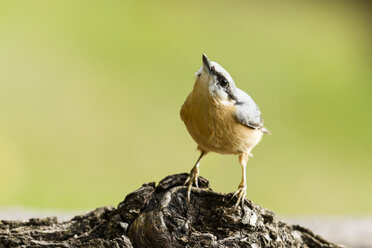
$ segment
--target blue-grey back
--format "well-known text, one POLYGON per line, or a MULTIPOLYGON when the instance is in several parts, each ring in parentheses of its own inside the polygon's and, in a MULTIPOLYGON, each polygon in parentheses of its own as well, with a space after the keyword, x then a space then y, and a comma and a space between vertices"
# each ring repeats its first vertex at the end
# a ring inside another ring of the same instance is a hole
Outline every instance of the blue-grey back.
POLYGON ((238 101, 237 100, 236 107, 236 116, 238 121, 244 125, 245 125, 251 128, 258 129, 262 128, 263 126, 263 121, 261 117, 261 113, 258 106, 250 96, 246 93, 238 88, 236 88, 236 92, 238 101))

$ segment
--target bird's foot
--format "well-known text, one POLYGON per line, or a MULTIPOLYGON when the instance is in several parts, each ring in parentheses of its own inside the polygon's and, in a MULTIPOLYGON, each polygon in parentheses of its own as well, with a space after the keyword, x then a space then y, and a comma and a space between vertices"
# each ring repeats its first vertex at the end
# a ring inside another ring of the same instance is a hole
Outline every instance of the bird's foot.
POLYGON ((190 197, 191 189, 194 183, 197 188, 198 188, 198 182, 199 168, 196 166, 194 166, 184 184, 185 185, 187 185, 187 198, 186 198, 188 203, 190 203, 190 197))
POLYGON ((245 197, 246 195, 247 188, 246 184, 240 184, 237 191, 236 191, 232 197, 233 199, 236 195, 237 197, 237 201, 234 207, 234 208, 238 208, 237 207, 241 201, 243 207, 245 197))

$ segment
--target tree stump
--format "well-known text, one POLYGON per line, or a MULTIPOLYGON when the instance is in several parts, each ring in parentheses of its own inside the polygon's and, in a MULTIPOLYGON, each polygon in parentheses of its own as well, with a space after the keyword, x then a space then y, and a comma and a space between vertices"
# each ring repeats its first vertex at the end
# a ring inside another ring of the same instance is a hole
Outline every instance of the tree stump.
POLYGON ((145 183, 142 187, 126 196, 125 200, 119 204, 117 208, 109 207, 102 207, 83 215, 77 216, 68 221, 58 223, 56 217, 52 217, 41 219, 30 219, 26 221, 0 221, 0 248, 11 247, 126 247, 142 248, 147 247, 161 248, 194 247, 244 247, 249 248, 272 247, 293 247, 330 248, 341 247, 325 240, 307 229, 297 225, 290 225, 280 221, 274 213, 246 199, 243 207, 234 208, 234 202, 231 198, 232 194, 222 194, 212 191, 207 180, 201 177, 199 179, 200 188, 192 190, 190 205, 185 201, 186 189, 183 185, 188 175, 184 173, 166 177, 157 186, 153 183, 145 183))

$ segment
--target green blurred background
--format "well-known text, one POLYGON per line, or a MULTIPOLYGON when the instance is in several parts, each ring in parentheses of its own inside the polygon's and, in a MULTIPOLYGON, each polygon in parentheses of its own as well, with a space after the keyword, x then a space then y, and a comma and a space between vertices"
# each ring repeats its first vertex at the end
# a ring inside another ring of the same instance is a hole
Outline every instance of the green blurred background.
MULTIPOLYGON (((260 106, 267 127, 273 134, 262 139, 247 167, 248 197, 254 201, 281 214, 372 214, 372 114, 372 66, 370 9, 367 5, 345 2, 225 1, 14 1, 0 1, 0 206, 22 206, 45 209, 83 210, 105 205, 115 205, 144 182, 157 181, 170 174, 190 171, 197 157, 196 146, 179 117, 179 109, 193 86, 195 72, 201 65, 201 54, 205 53, 228 70, 239 87, 249 93, 260 106)), ((235 191, 241 179, 241 171, 237 156, 210 154, 202 162, 200 175, 209 178, 213 189, 226 193, 235 191)))

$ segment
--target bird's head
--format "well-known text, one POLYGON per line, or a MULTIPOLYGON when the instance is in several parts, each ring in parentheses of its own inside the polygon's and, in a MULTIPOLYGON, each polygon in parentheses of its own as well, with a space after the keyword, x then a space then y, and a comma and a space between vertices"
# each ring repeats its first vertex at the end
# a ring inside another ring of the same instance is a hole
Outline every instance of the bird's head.
POLYGON ((217 63, 209 60, 207 56, 203 53, 202 58, 203 65, 196 73, 197 83, 201 85, 203 89, 208 90, 210 94, 216 101, 223 102, 237 102, 237 92, 235 84, 232 78, 228 72, 221 66, 217 63))

